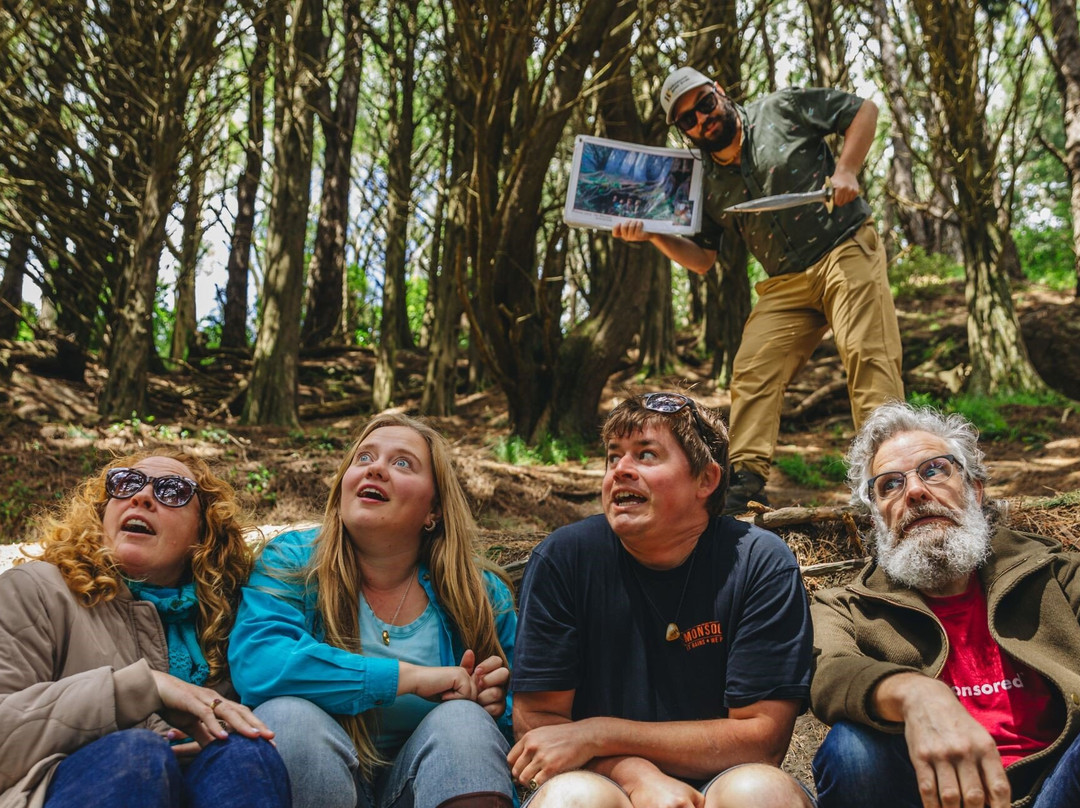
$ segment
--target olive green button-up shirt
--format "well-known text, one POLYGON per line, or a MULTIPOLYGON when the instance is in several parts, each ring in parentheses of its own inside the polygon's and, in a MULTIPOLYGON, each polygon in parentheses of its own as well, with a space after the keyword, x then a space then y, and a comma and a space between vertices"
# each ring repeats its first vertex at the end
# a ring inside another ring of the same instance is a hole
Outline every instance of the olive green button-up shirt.
POLYGON ((739 165, 722 166, 705 156, 704 166, 702 231, 692 239, 702 247, 717 250, 723 264, 736 246, 733 241, 741 238, 771 277, 805 270, 850 236, 871 216, 870 206, 862 197, 829 213, 822 203, 812 203, 785 210, 759 213, 724 213, 725 208, 744 201, 777 194, 805 192, 821 189, 835 170, 835 158, 824 137, 847 131, 864 99, 835 89, 786 89, 737 109, 743 123, 743 139, 739 165))

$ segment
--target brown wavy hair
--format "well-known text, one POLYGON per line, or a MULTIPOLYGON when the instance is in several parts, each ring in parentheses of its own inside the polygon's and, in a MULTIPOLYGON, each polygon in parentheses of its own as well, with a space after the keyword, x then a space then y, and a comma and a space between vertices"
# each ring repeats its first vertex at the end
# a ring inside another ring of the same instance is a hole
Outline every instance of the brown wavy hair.
MULTIPOLYGON (((436 494, 433 506, 442 510, 433 532, 423 532, 419 558, 429 569, 436 598, 466 647, 475 650, 478 662, 496 654, 508 665, 507 657, 499 641, 493 608, 487 597, 481 571, 493 570, 509 584, 501 570, 477 552, 477 530, 469 505, 454 468, 446 439, 425 422, 399 414, 382 414, 369 421, 348 449, 333 478, 314 555, 306 575, 306 586, 317 589, 319 618, 328 644, 356 653, 361 652, 358 606, 362 581, 359 565, 343 526, 341 516, 342 479, 353 462, 359 446, 377 429, 394 426, 406 427, 418 433, 429 446, 436 494)), ((372 739, 372 730, 361 715, 336 716, 352 739, 366 775, 382 762, 372 739)))
POLYGON ((192 551, 189 570, 199 602, 197 629, 200 645, 209 668, 208 685, 220 682, 228 676, 227 645, 239 602, 241 589, 252 569, 254 555, 246 540, 247 535, 257 530, 245 515, 231 485, 213 473, 204 460, 181 450, 163 449, 116 458, 96 474, 83 481, 63 506, 44 515, 38 530, 41 551, 29 557, 55 564, 80 603, 89 608, 114 599, 124 588, 123 575, 104 540, 103 515, 109 498, 105 489, 106 474, 112 468, 133 466, 148 457, 164 457, 179 461, 189 469, 198 485, 197 497, 200 510, 200 536, 192 551))

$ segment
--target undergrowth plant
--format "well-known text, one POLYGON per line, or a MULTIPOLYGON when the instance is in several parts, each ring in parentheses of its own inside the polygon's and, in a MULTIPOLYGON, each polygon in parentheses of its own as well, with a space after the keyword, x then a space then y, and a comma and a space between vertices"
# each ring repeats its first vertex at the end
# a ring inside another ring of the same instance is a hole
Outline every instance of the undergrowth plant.
POLYGON ((787 477, 803 487, 822 489, 832 488, 845 481, 847 471, 845 462, 840 455, 830 453, 810 461, 803 454, 783 455, 775 457, 774 463, 787 477))
POLYGON ((492 454, 498 461, 512 465, 560 465, 567 462, 585 463, 587 459, 586 449, 581 443, 562 440, 546 434, 537 445, 531 446, 520 436, 513 435, 499 437, 491 447, 492 454))

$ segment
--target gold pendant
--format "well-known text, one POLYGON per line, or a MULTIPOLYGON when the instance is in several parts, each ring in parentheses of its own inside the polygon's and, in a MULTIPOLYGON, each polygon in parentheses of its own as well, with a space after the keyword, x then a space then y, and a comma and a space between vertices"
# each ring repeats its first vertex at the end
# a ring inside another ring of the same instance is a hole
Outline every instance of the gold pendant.
MULTIPOLYGON (((390 646, 390 636, 387 630, 384 629, 382 632, 382 640, 385 646, 390 646)), ((669 630, 670 633, 670 627, 669 630)))
POLYGON ((674 642, 680 637, 680 631, 677 625, 673 622, 668 624, 665 635, 665 639, 669 642, 674 642))

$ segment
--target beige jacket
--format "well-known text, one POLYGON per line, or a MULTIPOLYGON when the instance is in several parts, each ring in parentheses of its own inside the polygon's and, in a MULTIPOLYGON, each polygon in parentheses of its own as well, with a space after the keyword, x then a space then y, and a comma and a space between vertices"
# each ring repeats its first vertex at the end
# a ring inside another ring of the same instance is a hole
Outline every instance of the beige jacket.
POLYGON ((112 601, 90 608, 80 605, 55 566, 44 562, 29 562, 0 574, 0 808, 36 808, 42 805, 51 775, 64 756, 113 731, 139 726, 164 732, 168 726, 154 713, 162 707, 151 670, 169 671, 165 634, 153 603, 134 600, 126 589, 112 601))

